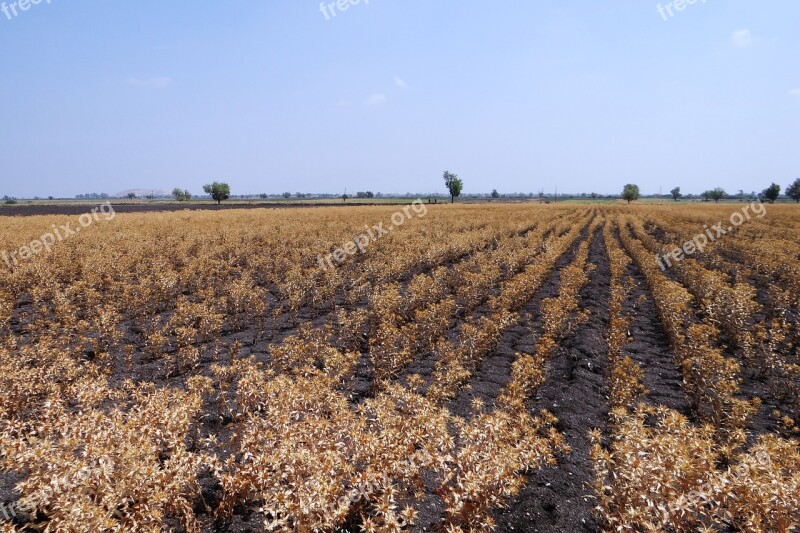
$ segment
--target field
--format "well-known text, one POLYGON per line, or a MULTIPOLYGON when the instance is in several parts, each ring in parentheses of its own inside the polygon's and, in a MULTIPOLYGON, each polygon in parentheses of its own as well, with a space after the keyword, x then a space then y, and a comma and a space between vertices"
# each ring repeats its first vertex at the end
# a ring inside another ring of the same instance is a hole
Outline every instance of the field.
POLYGON ((81 210, 0 220, 0 390, 0 531, 402 531, 788 531, 800 526, 800 332, 800 210, 788 205, 427 205, 403 205, 130 213, 81 210))

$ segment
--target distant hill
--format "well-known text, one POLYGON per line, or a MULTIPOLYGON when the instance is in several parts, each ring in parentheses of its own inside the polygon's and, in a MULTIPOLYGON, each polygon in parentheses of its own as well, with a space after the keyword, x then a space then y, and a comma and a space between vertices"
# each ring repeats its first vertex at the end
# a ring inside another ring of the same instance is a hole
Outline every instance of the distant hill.
POLYGON ((149 195, 152 195, 157 197, 166 196, 170 196, 171 194, 169 191, 156 189, 129 189, 112 195, 112 197, 117 198, 126 198, 131 193, 135 193, 137 198, 144 198, 149 195))

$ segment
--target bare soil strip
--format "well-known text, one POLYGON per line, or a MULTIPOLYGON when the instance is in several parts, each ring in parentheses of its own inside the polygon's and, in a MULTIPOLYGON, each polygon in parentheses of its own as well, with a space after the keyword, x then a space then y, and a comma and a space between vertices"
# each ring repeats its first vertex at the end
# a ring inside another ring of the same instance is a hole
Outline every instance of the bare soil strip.
POLYGON ((577 532, 582 531, 599 531, 599 525, 593 514, 594 502, 591 485, 594 475, 589 453, 590 447, 588 432, 595 428, 605 429, 609 406, 606 382, 608 313, 610 294, 610 264, 604 249, 602 230, 598 229, 590 248, 589 261, 597 266, 588 283, 581 291, 582 309, 591 311, 588 321, 577 328, 575 332, 565 339, 549 362, 546 381, 539 389, 532 411, 549 410, 560 420, 557 429, 563 432, 572 452, 559 459, 558 464, 535 472, 519 495, 509 501, 507 509, 495 513, 499 531, 577 532))
POLYGON ((689 416, 689 407, 683 387, 681 373, 675 362, 674 357, 669 347, 669 341, 658 317, 653 297, 638 266, 632 260, 622 281, 628 288, 627 297, 623 305, 623 314, 631 319, 630 330, 631 342, 623 347, 623 355, 629 355, 640 367, 644 373, 644 384, 649 392, 646 399, 654 405, 664 405, 685 415, 689 416))
POLYGON ((490 411, 496 407, 496 399, 511 380, 511 369, 518 352, 534 353, 536 348, 535 343, 542 326, 543 317, 540 311, 541 301, 547 298, 557 297, 559 293, 561 271, 573 261, 581 242, 587 238, 587 232, 585 231, 559 260, 547 280, 532 299, 520 310, 520 320, 504 333, 498 346, 490 356, 484 359, 466 387, 461 390, 455 400, 449 403, 448 407, 454 414, 469 419, 472 415, 472 400, 477 398, 483 401, 485 410, 490 411))

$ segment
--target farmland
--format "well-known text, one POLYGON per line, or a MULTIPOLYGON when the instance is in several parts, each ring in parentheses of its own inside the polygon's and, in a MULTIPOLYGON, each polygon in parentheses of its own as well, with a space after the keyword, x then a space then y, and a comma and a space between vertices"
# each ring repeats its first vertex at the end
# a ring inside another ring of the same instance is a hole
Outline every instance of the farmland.
MULTIPOLYGON (((744 204, 647 206, 635 205, 418 205, 122 213, 94 224, 36 254, 0 265, 0 532, 42 527, 49 531, 489 531, 715 530, 787 531, 800 524, 800 332, 800 211, 789 205, 763 206, 733 226, 728 223, 744 204), (709 231, 724 220, 724 234, 709 231), (668 267, 655 258, 673 257, 668 267)), ((17 250, 80 215, 71 211, 56 215, 0 218, 0 250, 17 250)))

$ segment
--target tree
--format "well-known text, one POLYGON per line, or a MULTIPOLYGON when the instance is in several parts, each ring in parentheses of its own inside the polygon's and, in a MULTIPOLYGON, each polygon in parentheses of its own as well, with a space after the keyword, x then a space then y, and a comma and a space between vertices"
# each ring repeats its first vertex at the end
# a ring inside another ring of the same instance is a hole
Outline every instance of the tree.
POLYGON ((349 197, 350 199, 350 196, 346 193, 344 193, 341 197, 343 200, 343 202, 346 202, 349 197))
POLYGON ((130 192, 127 194, 127 198, 132 200, 136 198, 136 193, 134 192, 130 192))
POLYGON ((443 177, 447 188, 451 197, 451 203, 454 203, 454 198, 460 196, 463 189, 463 183, 461 179, 459 179, 457 175, 449 172, 450 171, 444 171, 443 177))
POLYGON ((598 193, 592 192, 590 195, 591 198, 593 199, 597 199, 598 197, 598 193))
POLYGON ((681 192, 680 186, 675 188, 670 191, 670 192, 672 196, 675 201, 678 201, 679 198, 683 196, 681 192))
POLYGON ((284 191, 283 196, 285 199, 290 199, 292 195, 290 192, 285 192, 284 191))
POLYGON ((725 193, 724 189, 718 187, 710 191, 708 191, 709 195, 709 198, 713 200, 717 203, 726 196, 726 191, 725 193))
POLYGON ((499 192, 495 189, 494 189, 491 194, 491 197, 494 198, 500 198, 500 196, 499 192))
POLYGON ((773 182, 768 188, 764 190, 764 195, 772 205, 777 200, 780 195, 781 187, 777 184, 773 182))
POLYGON ((173 188, 172 195, 177 201, 181 202, 190 200, 192 198, 192 194, 187 190, 182 190, 179 188, 173 188))
POLYGON ((230 187, 227 183, 217 182, 216 181, 211 184, 206 184, 203 188, 204 192, 211 195, 212 199, 218 202, 218 206, 223 201, 229 199, 230 195, 230 187))
POLYGON ((800 204, 800 178, 797 178, 786 190, 786 195, 793 199, 800 204))
POLYGON ((638 185, 632 184, 626 184, 623 190, 622 198, 628 202, 628 204, 639 199, 640 194, 640 190, 638 185))

